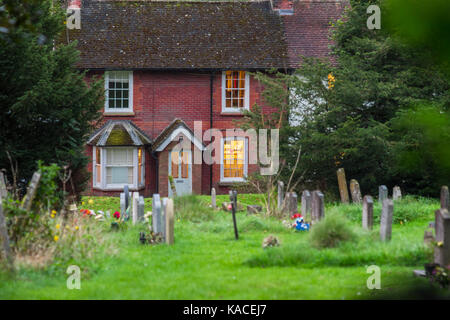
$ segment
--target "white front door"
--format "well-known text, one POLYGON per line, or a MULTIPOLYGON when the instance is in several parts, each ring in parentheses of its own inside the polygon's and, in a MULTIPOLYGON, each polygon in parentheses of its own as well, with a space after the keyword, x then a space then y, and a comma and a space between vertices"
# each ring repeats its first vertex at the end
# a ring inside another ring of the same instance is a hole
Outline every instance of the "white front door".
MULTIPOLYGON (((172 176, 175 185, 176 191, 178 196, 192 193, 192 156, 191 151, 187 150, 188 151, 169 151, 169 175, 172 176)), ((170 198, 172 195, 172 191, 169 179, 168 184, 168 192, 170 198)))

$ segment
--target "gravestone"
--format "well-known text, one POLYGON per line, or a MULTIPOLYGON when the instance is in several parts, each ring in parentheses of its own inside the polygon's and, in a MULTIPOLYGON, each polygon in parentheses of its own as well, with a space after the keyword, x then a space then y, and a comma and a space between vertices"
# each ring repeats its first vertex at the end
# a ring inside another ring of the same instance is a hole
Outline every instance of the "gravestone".
POLYGON ((350 190, 353 204, 354 203, 361 204, 362 200, 362 197, 359 184, 356 179, 352 179, 350 182, 350 190))
POLYGON ((144 197, 142 196, 139 197, 138 206, 138 222, 140 222, 144 221, 145 204, 144 197))
POLYGON ((349 197, 346 179, 345 174, 345 172, 343 168, 339 168, 337 171, 337 174, 339 189, 341 200, 342 203, 349 203, 349 197))
POLYGON ((6 199, 7 195, 8 195, 5 178, 4 174, 1 170, 0 172, 0 201, 1 203, 2 199, 6 199))
POLYGON ((161 228, 162 236, 163 240, 165 240, 166 232, 166 213, 167 205, 169 198, 165 197, 162 200, 161 209, 162 207, 161 214, 161 228))
POLYGON ((129 189, 128 185, 126 185, 124 186, 124 190, 123 192, 125 196, 125 212, 131 204, 130 197, 129 189))
POLYGON ((378 200, 380 204, 383 204, 385 199, 389 198, 388 197, 388 190, 386 186, 385 185, 381 185, 380 187, 379 185, 379 193, 378 200))
POLYGON ((449 213, 447 209, 440 209, 435 212, 435 226, 436 244, 434 252, 434 262, 438 264, 442 267, 450 265, 450 217, 449 213))
POLYGON ((278 209, 283 209, 284 193, 284 183, 282 181, 278 181, 278 188, 277 201, 278 209))
POLYGON ((393 195, 392 193, 393 200, 401 200, 402 196, 401 190, 399 186, 394 186, 393 191, 393 195))
POLYGON ((262 211, 262 207, 259 205, 248 205, 247 208, 247 214, 257 214, 262 211))
POLYGON ((301 212, 305 220, 310 221, 311 215, 311 201, 312 201, 310 192, 308 191, 310 190, 305 190, 302 192, 301 205, 301 212))
POLYGON ((137 192, 133 192, 132 195, 132 222, 134 226, 138 221, 138 209, 139 197, 139 193, 137 192))
POLYGON ((324 195, 321 191, 317 190, 312 192, 312 202, 311 219, 311 223, 314 224, 318 222, 322 219, 323 219, 325 215, 324 206, 324 195))
POLYGON ((373 226, 373 200, 371 196, 366 195, 363 199, 362 221, 362 227, 369 230, 372 230, 373 226))
POLYGON ((161 204, 160 195, 158 194, 154 194, 152 200, 152 230, 153 230, 155 234, 160 233, 162 232, 161 227, 162 226, 161 221, 161 209, 162 211, 161 204))
MULTIPOLYGON (((0 202, 0 241, 2 244, 4 255, 8 263, 10 269, 12 272, 14 268, 13 265, 13 256, 10 248, 9 239, 6 223, 6 220, 3 211, 3 209, 1 201, 0 202)), ((2 197, 0 194, 0 200, 2 197)))
POLYGON ((298 197, 296 193, 297 192, 290 192, 286 193, 284 201, 285 203, 284 207, 284 211, 288 211, 286 212, 290 215, 294 214, 298 212, 298 197))
POLYGON ((211 190, 211 202, 212 208, 216 209, 215 208, 217 207, 216 202, 216 191, 214 187, 211 190))
POLYGON ((173 199, 168 199, 166 205, 165 213, 166 211, 165 218, 166 220, 165 225, 166 229, 165 234, 166 244, 170 245, 174 244, 174 206, 173 199))
POLYGON ((236 218, 237 197, 237 191, 231 191, 230 189, 229 194, 230 200, 232 207, 232 214, 234 230, 235 238, 237 241, 239 237, 238 235, 238 232, 236 218))
POLYGON ((382 209, 380 227, 380 237, 381 241, 387 241, 391 240, 392 231, 393 213, 393 200, 389 199, 385 199, 383 202, 382 209))
POLYGON ((125 217, 124 216, 126 212, 126 208, 125 193, 120 193, 120 211, 121 217, 125 217))
POLYGON ((442 186, 441 189, 440 199, 441 205, 441 209, 445 209, 450 210, 450 203, 449 194, 449 190, 447 186, 442 186))
POLYGON ((39 172, 34 172, 32 179, 27 189, 27 193, 23 199, 21 208, 24 209, 28 211, 31 209, 32 203, 36 194, 39 184, 41 177, 41 173, 39 172))

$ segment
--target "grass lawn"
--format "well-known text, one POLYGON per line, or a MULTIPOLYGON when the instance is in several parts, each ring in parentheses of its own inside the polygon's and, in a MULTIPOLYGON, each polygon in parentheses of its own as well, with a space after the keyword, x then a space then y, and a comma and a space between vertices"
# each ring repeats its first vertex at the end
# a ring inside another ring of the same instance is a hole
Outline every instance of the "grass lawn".
MULTIPOLYGON (((176 203, 177 219, 175 225, 175 245, 141 245, 138 240, 138 231, 147 231, 145 226, 130 226, 125 230, 114 232, 109 231, 109 222, 91 221, 104 231, 98 245, 98 252, 92 259, 83 259, 73 262, 83 270, 81 278, 81 290, 67 290, 66 285, 66 265, 54 265, 38 270, 22 266, 13 280, 4 273, 0 273, 0 299, 353 299, 394 296, 407 297, 405 290, 416 284, 426 284, 427 280, 412 277, 413 269, 422 269, 428 257, 423 243, 423 235, 429 221, 434 220, 434 210, 440 206, 435 200, 408 197, 395 204, 392 242, 382 244, 378 239, 380 206, 375 204, 375 226, 373 232, 365 232, 359 228, 361 211, 360 206, 328 204, 326 214, 333 212, 345 216, 358 233, 358 240, 350 243, 343 243, 336 248, 319 250, 310 246, 309 232, 298 232, 285 228, 279 220, 257 216, 247 216, 245 212, 240 212, 237 217, 240 239, 234 240, 231 214, 208 208, 209 196, 198 196, 176 203), (370 265, 378 265, 381 269, 381 290, 369 290, 366 285, 369 275, 365 269, 370 265), (281 241, 281 247, 263 249, 261 245, 264 238, 270 234, 276 235, 281 241)), ((85 197, 83 207, 98 210, 118 210, 118 198, 85 197), (88 205, 88 199, 94 200, 94 204, 88 205)), ((260 195, 240 195, 238 200, 244 204, 257 203, 260 195)), ((151 199, 146 199, 146 211, 151 209, 151 199)), ((227 200, 228 196, 218 196, 218 202, 227 200)))

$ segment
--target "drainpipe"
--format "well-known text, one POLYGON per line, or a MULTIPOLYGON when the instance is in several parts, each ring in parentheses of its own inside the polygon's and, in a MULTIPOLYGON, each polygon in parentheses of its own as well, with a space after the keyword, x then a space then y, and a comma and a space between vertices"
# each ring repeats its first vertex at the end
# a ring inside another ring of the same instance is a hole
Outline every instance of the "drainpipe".
MULTIPOLYGON (((213 127, 213 88, 214 72, 211 72, 210 77, 210 129, 214 128, 213 127)), ((211 164, 210 167, 210 192, 213 185, 213 164, 211 164)), ((210 138, 211 140, 211 135, 210 138)))
POLYGON ((159 193, 159 160, 156 154, 156 152, 152 151, 150 153, 153 159, 155 159, 156 165, 155 164, 156 178, 156 192, 154 193, 159 193))

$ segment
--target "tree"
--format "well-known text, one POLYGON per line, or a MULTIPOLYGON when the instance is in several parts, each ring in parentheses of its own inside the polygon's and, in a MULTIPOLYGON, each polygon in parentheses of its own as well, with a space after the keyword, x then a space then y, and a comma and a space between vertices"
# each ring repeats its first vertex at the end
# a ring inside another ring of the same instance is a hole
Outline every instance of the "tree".
MULTIPOLYGON (((93 82, 88 85, 85 81, 85 74, 74 68, 78 58, 78 53, 75 48, 75 43, 67 45, 62 44, 54 45, 64 28, 64 15, 61 8, 52 6, 51 0, 46 0, 34 5, 33 10, 42 13, 34 21, 33 30, 20 25, 9 29, 8 33, 0 38, 0 168, 6 169, 11 179, 11 162, 8 158, 7 151, 11 156, 14 166, 17 162, 19 188, 24 189, 33 172, 37 167, 37 161, 42 159, 45 164, 56 163, 61 167, 69 166, 72 172, 74 188, 77 193, 83 189, 89 176, 86 170, 88 159, 84 153, 87 136, 91 132, 93 123, 100 118, 103 98, 103 90, 101 82, 93 82)), ((7 12, 13 19, 14 12, 7 12)))

